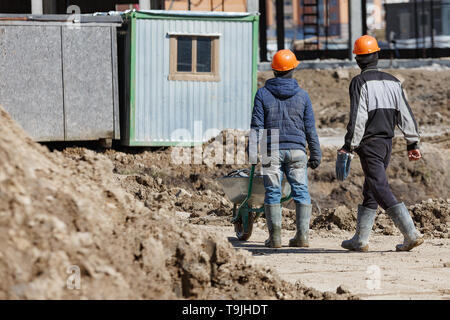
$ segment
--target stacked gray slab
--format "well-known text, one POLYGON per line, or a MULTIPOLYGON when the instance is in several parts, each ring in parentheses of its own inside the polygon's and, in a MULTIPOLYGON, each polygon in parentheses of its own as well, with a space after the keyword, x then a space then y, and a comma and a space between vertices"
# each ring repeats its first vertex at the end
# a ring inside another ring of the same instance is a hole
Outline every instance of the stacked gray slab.
POLYGON ((121 25, 122 19, 118 16, 102 16, 82 15, 77 17, 62 15, 0 15, 0 103, 17 122, 37 141, 70 141, 108 139, 120 139, 118 93, 116 28, 121 25))

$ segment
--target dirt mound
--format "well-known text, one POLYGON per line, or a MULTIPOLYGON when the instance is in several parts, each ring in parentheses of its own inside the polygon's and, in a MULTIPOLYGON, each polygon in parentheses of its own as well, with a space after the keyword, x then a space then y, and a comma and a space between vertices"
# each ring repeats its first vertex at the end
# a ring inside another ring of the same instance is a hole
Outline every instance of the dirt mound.
MULTIPOLYGON (((148 208, 152 208, 153 203, 164 203, 169 209, 193 224, 231 225, 230 220, 233 205, 225 196, 216 179, 233 170, 245 167, 245 165, 174 165, 171 157, 172 147, 155 151, 138 151, 134 153, 109 150, 104 153, 113 162, 115 177, 123 188, 145 203, 148 208)), ((426 139, 422 146, 423 160, 416 162, 409 162, 406 157, 405 144, 402 138, 395 138, 391 163, 387 172, 392 190, 399 200, 411 205, 430 198, 450 198, 450 172, 447 161, 449 150, 447 136, 437 139, 426 139)), ((353 159, 350 177, 344 182, 337 181, 335 177, 335 164, 336 150, 323 147, 323 160, 318 170, 309 170, 309 185, 314 207, 314 214, 319 214, 319 207, 323 213, 333 212, 342 205, 356 212, 357 205, 362 202, 362 186, 365 178, 357 156, 353 159)), ((63 151, 64 155, 76 161, 83 159, 85 148, 68 148, 63 151)), ((289 221, 295 218, 295 214, 288 210, 285 214, 287 218, 285 227, 289 229, 289 221)), ((346 230, 353 229, 347 223, 330 224, 346 230)), ((390 234, 391 230, 387 225, 383 232, 390 234)), ((287 204, 287 209, 294 209, 293 203, 287 204)))
MULTIPOLYGON (((429 199, 408 207, 416 227, 419 231, 427 237, 438 238, 450 238, 450 199, 429 199)), ((328 208, 320 211, 320 213, 315 210, 311 220, 311 228, 315 230, 338 230, 336 229, 351 231, 355 231, 356 225, 357 209, 351 209, 345 206, 340 206, 336 208, 328 208)), ((389 235, 399 234, 392 221, 383 210, 378 210, 373 229, 375 232, 389 235)), ((283 209, 283 229, 295 230, 295 210, 283 209)))
MULTIPOLYGON (((300 86, 306 90, 309 94, 315 111, 316 121, 319 128, 344 128, 348 122, 349 102, 348 89, 350 81, 355 75, 359 74, 360 70, 356 68, 345 68, 347 69, 329 70, 314 70, 304 69, 296 71, 294 76, 298 81, 300 86)), ((450 122, 450 109, 449 105, 450 97, 450 90, 447 85, 450 80, 450 72, 447 70, 437 71, 418 69, 409 69, 405 70, 393 69, 385 71, 394 75, 401 81, 406 93, 419 125, 448 125, 450 122)), ((259 86, 263 86, 267 79, 273 77, 273 72, 260 72, 258 82, 259 86)))
POLYGON ((430 200, 423 201, 419 204, 413 205, 408 208, 412 214, 414 222, 421 232, 425 234, 432 234, 437 237, 450 238, 450 199, 445 200, 443 199, 436 200, 428 199, 430 200))
POLYGON ((147 204, 151 209, 120 188, 113 174, 114 166, 107 157, 89 150, 74 153, 75 159, 56 151, 51 153, 45 148, 33 142, 9 117, 0 106, 0 278, 0 298, 57 299, 89 298, 93 299, 190 298, 243 299, 256 298, 337 299, 352 298, 349 294, 322 293, 305 287, 300 284, 292 285, 280 280, 271 270, 249 263, 245 252, 236 252, 225 239, 201 231, 179 218, 160 201, 149 197, 147 204), (80 282, 75 281, 79 269, 80 282))
MULTIPOLYGON (((145 203, 150 203, 154 200, 166 203, 168 209, 174 211, 194 224, 230 225, 232 206, 215 180, 233 170, 248 167, 250 165, 204 164, 182 165, 174 164, 171 158, 172 148, 144 151, 140 148, 123 151, 109 150, 104 153, 114 164, 115 177, 123 188, 145 203)), ((421 148, 424 158, 418 162, 408 162, 406 155, 405 141, 401 138, 394 138, 394 148, 388 172, 391 187, 398 200, 411 205, 430 198, 450 198, 450 170, 447 159, 450 155, 450 132, 439 136, 422 138, 421 148)), ((307 90, 313 102, 318 126, 326 128, 344 128, 348 119, 348 87, 351 77, 358 73, 358 69, 341 69, 337 70, 299 70, 295 75, 301 86, 307 90)), ((450 72, 446 71, 435 72, 428 70, 387 70, 402 80, 417 119, 421 125, 430 124, 439 126, 438 131, 447 126, 449 122, 449 101, 450 92, 445 84, 449 80, 450 72)), ((357 156, 353 162, 351 175, 343 184, 335 179, 335 149, 323 148, 323 162, 317 170, 309 170, 310 192, 314 201, 320 208, 333 210, 341 205, 354 209, 362 202, 362 188, 364 176, 357 156)), ((84 148, 69 148, 63 151, 65 155, 77 161, 83 152, 84 148)), ((263 85, 265 79, 272 76, 272 72, 261 72, 258 85, 263 85)), ((293 209, 292 203, 288 208, 293 209)), ((429 127, 425 131, 429 133, 429 127)))
MULTIPOLYGON (((407 159, 405 142, 401 137, 393 139, 393 151, 387 173, 391 189, 398 200, 411 205, 430 198, 450 198, 450 168, 447 160, 450 155, 450 149, 438 141, 426 140, 421 145, 423 159, 416 162, 411 162, 407 159)), ((313 199, 323 208, 333 208, 343 205, 354 208, 362 202, 362 186, 364 182, 364 175, 357 155, 353 160, 351 166, 351 173, 345 182, 336 181, 335 172, 336 149, 323 148, 323 162, 317 170, 309 170, 310 192, 313 199)))

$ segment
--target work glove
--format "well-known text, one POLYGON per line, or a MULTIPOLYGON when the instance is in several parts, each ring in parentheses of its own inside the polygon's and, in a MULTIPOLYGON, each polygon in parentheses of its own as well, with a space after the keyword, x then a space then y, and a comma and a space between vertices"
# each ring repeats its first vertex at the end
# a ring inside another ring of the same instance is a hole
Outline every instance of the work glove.
POLYGON ((348 176, 350 172, 350 166, 353 155, 342 149, 337 151, 336 168, 336 176, 339 181, 344 181, 348 176))
POLYGON ((307 166, 313 169, 313 170, 317 168, 320 164, 320 161, 315 159, 311 159, 311 157, 308 162, 307 166))
POLYGON ((408 157, 410 161, 416 161, 422 158, 422 157, 421 153, 419 149, 408 150, 408 157))

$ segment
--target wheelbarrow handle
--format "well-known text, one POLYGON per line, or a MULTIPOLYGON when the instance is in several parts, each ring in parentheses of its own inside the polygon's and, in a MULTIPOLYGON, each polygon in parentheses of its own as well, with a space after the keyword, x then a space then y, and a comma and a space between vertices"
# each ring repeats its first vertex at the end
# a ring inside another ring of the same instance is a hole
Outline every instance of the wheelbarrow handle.
MULTIPOLYGON (((247 195, 243 202, 238 206, 237 210, 233 209, 234 216, 231 222, 236 223, 239 219, 241 216, 241 209, 247 207, 247 203, 251 196, 252 196, 253 184, 254 177, 256 165, 252 164, 250 171, 249 177, 248 190, 247 195)), ((281 199, 280 203, 290 200, 292 195, 292 191, 288 196, 281 199)), ((258 212, 263 212, 264 210, 264 205, 263 207, 255 211, 258 212)))
POLYGON ((252 194, 253 184, 254 174, 256 166, 255 164, 252 164, 250 172, 249 179, 248 190, 247 195, 245 199, 241 205, 239 206, 242 207, 247 203, 252 194))
POLYGON ((236 214, 233 218, 231 222, 234 223, 240 218, 241 214, 241 208, 247 206, 247 203, 251 196, 252 195, 253 181, 255 169, 256 166, 253 164, 251 167, 249 178, 248 190, 247 195, 243 202, 241 203, 237 209, 237 213, 236 214))
MULTIPOLYGON (((253 184, 254 175, 256 166, 255 164, 252 164, 249 177, 248 191, 247 196, 243 202, 240 207, 247 203, 248 199, 250 198, 252 194, 253 184)), ((280 202, 285 202, 291 199, 292 195, 292 190, 291 192, 289 195, 289 196, 282 198, 280 202)))
POLYGON ((284 197, 280 200, 280 204, 281 203, 288 201, 292 198, 292 190, 290 194, 288 195, 290 196, 284 197))

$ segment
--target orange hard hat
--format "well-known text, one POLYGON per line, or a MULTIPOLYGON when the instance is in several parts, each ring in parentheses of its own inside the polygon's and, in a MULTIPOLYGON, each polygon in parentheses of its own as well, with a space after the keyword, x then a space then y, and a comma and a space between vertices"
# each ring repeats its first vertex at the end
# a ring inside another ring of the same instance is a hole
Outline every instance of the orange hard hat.
POLYGON ((295 55, 291 50, 287 49, 282 49, 284 50, 279 50, 273 57, 271 66, 273 70, 278 71, 287 71, 293 69, 294 69, 298 66, 300 62, 297 59, 295 55))
POLYGON ((377 41, 374 37, 367 35, 363 35, 356 40, 354 44, 354 48, 353 53, 357 55, 361 55, 368 54, 380 51, 377 41))

